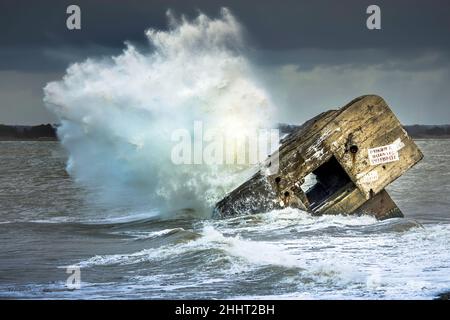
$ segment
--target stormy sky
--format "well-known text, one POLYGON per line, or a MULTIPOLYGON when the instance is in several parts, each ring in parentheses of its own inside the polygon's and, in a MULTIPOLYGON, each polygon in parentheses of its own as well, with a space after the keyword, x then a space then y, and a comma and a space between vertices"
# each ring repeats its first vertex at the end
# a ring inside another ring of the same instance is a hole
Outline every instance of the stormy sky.
POLYGON ((124 41, 129 41, 139 47, 146 44, 144 33, 147 28, 167 29, 167 10, 193 18, 201 11, 212 17, 219 16, 220 7, 227 7, 244 27, 247 47, 246 55, 254 66, 260 80, 279 109, 280 120, 292 123, 302 122, 322 111, 342 105, 359 95, 373 93, 383 96, 404 124, 442 124, 450 122, 450 2, 442 0, 421 1, 415 0, 368 1, 364 0, 241 1, 207 0, 203 1, 137 0, 42 1, 0 0, 0 124, 36 124, 57 121, 44 107, 42 88, 47 82, 61 78, 68 64, 89 58, 119 54, 124 47, 124 41), (82 12, 82 30, 71 31, 66 28, 66 8, 71 4, 79 5, 82 12), (376 3, 381 9, 381 30, 367 30, 366 25, 366 7, 376 3))

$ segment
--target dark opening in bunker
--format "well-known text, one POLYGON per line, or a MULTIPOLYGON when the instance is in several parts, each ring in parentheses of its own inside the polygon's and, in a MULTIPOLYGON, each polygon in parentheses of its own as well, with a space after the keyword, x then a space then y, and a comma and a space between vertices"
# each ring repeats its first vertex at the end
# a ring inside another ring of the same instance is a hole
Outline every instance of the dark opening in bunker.
POLYGON ((318 207, 335 194, 343 189, 354 185, 350 178, 333 155, 329 160, 305 177, 305 182, 301 187, 305 193, 310 205, 310 209, 313 210, 318 207))

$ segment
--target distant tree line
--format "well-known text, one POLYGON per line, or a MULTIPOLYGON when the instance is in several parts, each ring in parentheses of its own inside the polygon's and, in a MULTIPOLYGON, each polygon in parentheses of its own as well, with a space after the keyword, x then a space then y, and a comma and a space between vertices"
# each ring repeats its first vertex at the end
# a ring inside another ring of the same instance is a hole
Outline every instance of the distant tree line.
POLYGON ((0 138, 4 139, 25 140, 31 140, 46 139, 44 140, 56 139, 56 127, 50 124, 45 124, 34 126, 19 126, 1 125, 0 123, 0 138))
POLYGON ((412 125, 408 126, 405 126, 405 129, 411 137, 416 138, 439 137, 450 137, 450 125, 412 125))
MULTIPOLYGON (((57 139, 56 130, 56 125, 46 124, 31 126, 21 126, 1 125, 0 123, 0 139, 23 140, 52 140, 57 139)), ((450 138, 450 125, 409 125, 404 127, 410 136, 414 138, 450 138)), ((282 134, 288 134, 300 126, 296 125, 292 125, 281 123, 278 126, 282 134)))
MULTIPOLYGON (((405 129, 412 138, 450 138, 450 125, 408 125, 404 127, 405 129)), ((282 135, 290 133, 300 127, 297 125, 292 125, 283 123, 279 123, 278 127, 282 135)))

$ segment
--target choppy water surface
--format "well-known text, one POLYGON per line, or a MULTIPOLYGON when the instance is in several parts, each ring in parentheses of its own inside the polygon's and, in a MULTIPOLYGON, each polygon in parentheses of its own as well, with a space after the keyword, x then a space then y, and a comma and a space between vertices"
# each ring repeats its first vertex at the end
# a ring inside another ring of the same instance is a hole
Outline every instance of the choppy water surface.
POLYGON ((66 156, 57 142, 0 142, 0 297, 19 298, 66 298, 183 299, 212 298, 389 299, 433 298, 439 293, 450 289, 450 140, 424 140, 417 143, 425 155, 424 160, 389 187, 389 192, 408 218, 379 222, 370 217, 329 216, 313 217, 301 211, 290 209, 224 220, 205 219, 201 213, 185 210, 162 216, 156 211, 123 207, 110 208, 87 197, 86 191, 73 182, 65 170, 66 156), (68 290, 66 286, 66 265, 78 265, 81 269, 81 290, 68 290))

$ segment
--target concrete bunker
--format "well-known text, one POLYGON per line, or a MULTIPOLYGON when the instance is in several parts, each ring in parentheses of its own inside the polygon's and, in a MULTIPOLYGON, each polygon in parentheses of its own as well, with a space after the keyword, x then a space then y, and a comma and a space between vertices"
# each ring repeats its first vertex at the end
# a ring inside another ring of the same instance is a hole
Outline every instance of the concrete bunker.
POLYGON ((293 129, 289 135, 281 140, 279 149, 269 156, 266 162, 267 166, 260 169, 249 179, 226 195, 214 208, 213 217, 224 217, 265 212, 270 210, 291 207, 302 209, 316 215, 327 214, 363 214, 372 215, 379 219, 404 216, 384 188, 398 178, 422 159, 423 155, 384 100, 377 95, 367 95, 356 98, 341 108, 324 112, 293 129), (278 172, 267 172, 273 159, 278 159, 278 172))

